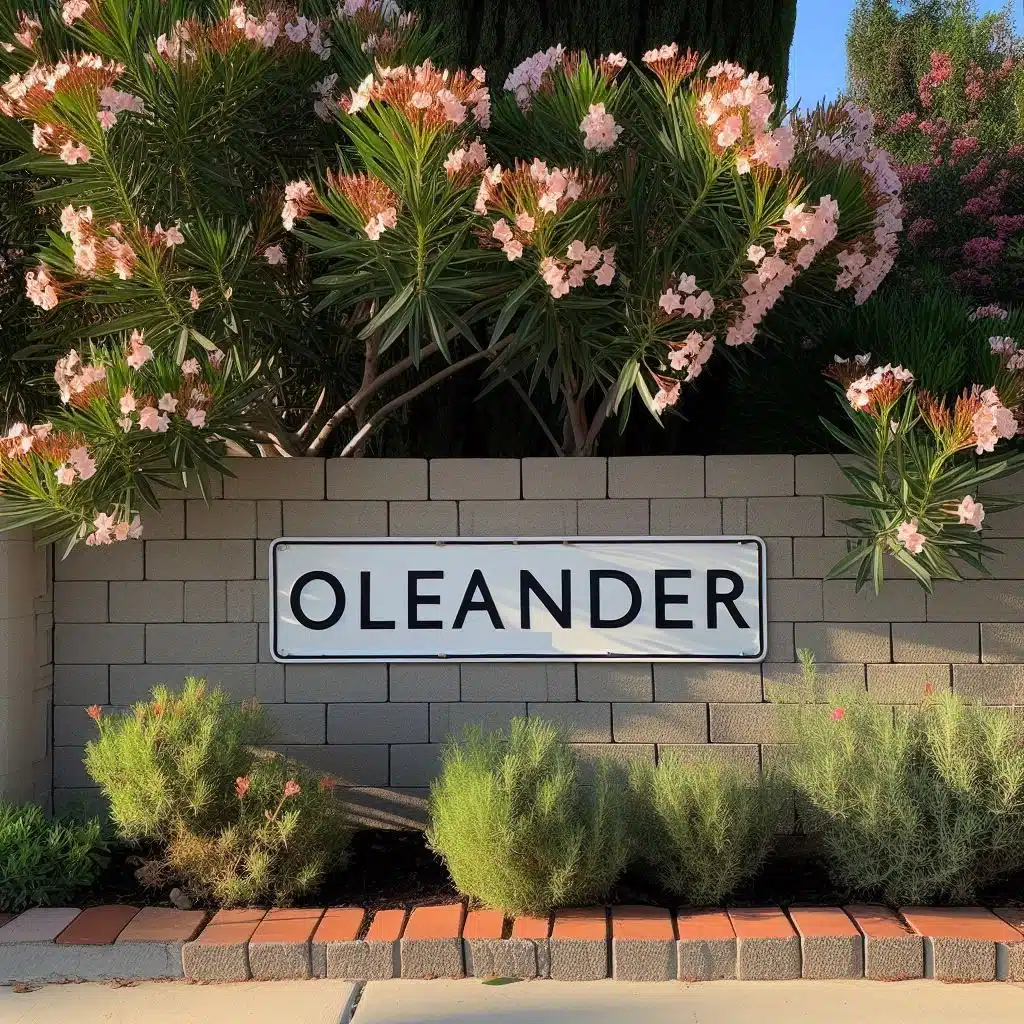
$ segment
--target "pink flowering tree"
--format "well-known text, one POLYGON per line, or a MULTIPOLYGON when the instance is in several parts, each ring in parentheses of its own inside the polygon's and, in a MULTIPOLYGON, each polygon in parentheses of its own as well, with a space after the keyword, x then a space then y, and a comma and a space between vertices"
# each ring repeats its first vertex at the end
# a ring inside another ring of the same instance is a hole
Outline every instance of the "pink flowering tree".
POLYGON ((1020 432, 1024 414, 1024 351, 1008 336, 990 339, 990 383, 974 385, 951 399, 918 389, 911 370, 890 364, 872 367, 870 354, 836 361, 829 373, 836 383, 849 418, 848 430, 822 420, 827 430, 855 459, 842 467, 852 492, 840 498, 860 513, 845 522, 852 534, 848 553, 830 571, 831 579, 855 574, 858 590, 870 580, 877 592, 882 588, 888 559, 895 560, 930 592, 934 579, 961 579, 963 566, 985 573, 985 558, 999 550, 984 542, 983 532, 986 516, 1020 504, 1009 496, 981 495, 985 484, 1024 468, 1024 456, 1009 444, 1020 432))
POLYGON ((488 218, 486 243, 501 248, 519 278, 495 325, 496 336, 512 328, 515 340, 488 370, 499 379, 513 379, 528 394, 546 378, 551 394, 561 396, 565 412, 559 449, 591 453, 606 417, 617 411, 624 422, 635 394, 658 419, 679 401, 682 388, 696 379, 715 349, 753 343, 764 316, 785 296, 795 293, 821 301, 848 289, 856 302, 865 302, 892 266, 901 214, 899 184, 884 154, 870 142, 870 115, 838 106, 784 126, 768 80, 729 63, 710 67, 672 43, 645 55, 642 67, 631 67, 617 54, 595 59, 557 47, 536 54, 511 71, 495 113, 494 148, 503 161, 485 170, 479 208, 488 218))

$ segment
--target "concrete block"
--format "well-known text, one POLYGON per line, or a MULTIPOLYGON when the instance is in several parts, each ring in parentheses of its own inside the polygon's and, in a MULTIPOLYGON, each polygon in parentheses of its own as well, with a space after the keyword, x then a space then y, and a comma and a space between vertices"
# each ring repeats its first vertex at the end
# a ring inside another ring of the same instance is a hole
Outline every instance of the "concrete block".
POLYGON ((922 938, 911 930, 894 912, 885 907, 870 905, 851 905, 844 908, 864 936, 864 975, 868 980, 887 981, 899 981, 916 979, 924 977, 924 948, 922 938))
POLYGON ((468 459, 455 458, 451 459, 433 459, 430 463, 430 499, 518 499, 521 493, 520 461, 515 459, 468 459))
POLYGON ((512 537, 573 536, 577 534, 576 503, 571 500, 535 500, 516 501, 478 500, 464 500, 459 503, 460 536, 512 537))
POLYGON ((302 501, 284 500, 283 505, 283 535, 296 537, 383 537, 388 535, 388 516, 387 503, 382 501, 302 501))
POLYGON ((328 704, 327 725, 328 742, 333 743, 426 743, 429 737, 428 705, 424 703, 384 704, 358 703, 328 704))
MULTIPOLYGON (((86 713, 87 707, 62 706, 53 708, 53 735, 52 740, 54 746, 82 746, 89 741, 95 739, 97 734, 96 724, 86 713)), ((126 712, 129 708, 105 706, 101 705, 103 714, 110 715, 126 712)))
POLYGON ((54 589, 53 614, 55 623, 92 623, 108 621, 108 586, 107 582, 89 581, 78 582, 67 581, 59 583, 54 589))
POLYGON ((84 746, 53 746, 52 751, 53 760, 52 765, 53 777, 55 784, 64 787, 88 787, 95 784, 87 772, 83 761, 84 753, 84 746))
MULTIPOLYGON (((841 663, 837 664, 821 662, 816 664, 817 684, 814 695, 819 699, 826 699, 835 693, 850 690, 864 691, 866 687, 865 667, 861 664, 841 663)), ((801 698, 804 688, 801 665, 797 663, 778 664, 765 662, 762 667, 762 674, 765 698, 785 703, 791 703, 801 698)))
POLYGON ((788 622, 773 622, 768 622, 766 660, 773 662, 796 662, 796 647, 794 639, 794 623, 788 622))
POLYGON ((981 660, 986 663, 1017 663, 1024 660, 1024 622, 989 623, 981 623, 981 660))
POLYGON ((927 595, 927 619, 931 622, 960 621, 970 622, 977 621, 982 617, 989 622, 1024 622, 1024 586, 1018 581, 1011 580, 955 581, 936 581, 934 593, 927 595))
POLYGON ((783 980, 799 978, 801 974, 800 939, 782 911, 774 907, 763 908, 730 908, 728 913, 737 938, 737 977, 741 980, 783 980))
POLYGON ((249 941, 265 915, 265 911, 252 909, 218 911, 204 930, 195 940, 185 943, 182 948, 182 962, 184 975, 188 978, 199 981, 246 981, 251 977, 248 955, 249 941))
POLYGON ((648 663, 578 663, 577 668, 577 692, 579 701, 650 701, 654 697, 652 666, 648 663))
POLYGON ((610 458, 608 462, 608 495, 612 498, 656 498, 703 497, 705 493, 704 459, 698 456, 631 456, 610 458))
POLYGON ((774 743, 781 742, 781 737, 778 718, 778 710, 773 704, 717 704, 713 703, 709 705, 710 723, 710 738, 712 743, 774 743))
POLYGON ((605 907, 556 910, 549 944, 550 960, 550 977, 555 980, 576 981, 600 980, 608 977, 608 922, 605 907))
POLYGON ((997 943, 1014 943, 1020 940, 1020 933, 988 910, 977 907, 902 907, 900 913, 914 931, 923 936, 925 947, 925 976, 944 981, 961 982, 993 981, 997 972, 997 943))
POLYGON ((996 907, 992 911, 1019 934, 1018 939, 998 941, 996 945, 997 951, 997 979, 1018 983, 1024 981, 1024 911, 1019 907, 996 907))
POLYGON ((327 947, 330 942, 350 942, 358 940, 366 921, 366 911, 359 907, 331 907, 325 910, 312 937, 310 945, 311 954, 310 959, 312 977, 327 978, 327 947))
POLYGON ((606 703, 538 703, 528 703, 528 716, 541 718, 563 729, 568 740, 577 743, 610 743, 612 739, 610 705, 606 703))
POLYGON ((724 498, 722 502, 722 534, 728 536, 745 535, 747 531, 746 520, 746 500, 742 498, 724 498))
POLYGON ((504 702, 486 703, 442 703, 430 705, 430 742, 440 742, 450 735, 459 735, 469 726, 476 726, 487 732, 499 730, 507 730, 513 719, 525 717, 527 709, 525 702, 504 702))
POLYGON ((172 541, 147 541, 146 546, 146 578, 150 580, 209 580, 252 579, 254 575, 254 542, 250 540, 193 540, 184 543, 172 541))
POLYGON ((428 495, 428 464, 425 459, 409 458, 393 458, 383 459, 362 457, 353 459, 330 458, 326 463, 327 499, 332 500, 407 500, 426 499, 428 495))
POLYGON ((680 981, 710 981, 736 978, 736 937, 729 915, 725 910, 686 908, 678 911, 676 920, 678 933, 677 952, 677 975, 680 981))
POLYGON ((319 500, 325 498, 325 460, 316 458, 268 458, 244 459, 230 460, 227 465, 233 476, 225 476, 223 496, 227 498, 256 499, 276 499, 286 494, 293 498, 319 500))
MULTIPOLYGON (((390 665, 387 695, 388 699, 395 702, 424 701, 460 701, 460 666, 454 663, 438 664, 398 664, 390 665)), ((501 668, 505 666, 478 666, 501 668)))
POLYGON ((936 690, 949 690, 951 679, 949 664, 883 664, 867 666, 867 681, 868 691, 874 699, 884 703, 913 704, 923 700, 929 685, 936 690))
POLYGON ((143 578, 143 544, 139 542, 125 542, 101 547, 88 547, 78 544, 67 557, 54 559, 54 581, 86 581, 137 580, 143 578))
MULTIPOLYGON (((178 624, 150 624, 145 627, 146 659, 149 664, 174 664, 189 660, 211 664, 253 663, 258 658, 258 631, 255 623, 182 623, 178 624)), ((128 661, 119 655, 118 660, 128 661)))
POLYGON ((977 665, 953 665, 953 690, 968 699, 982 703, 998 705, 1016 705, 1024 703, 1024 664, 981 664, 977 665))
POLYGON ((708 741, 707 704, 702 703, 613 703, 612 708, 613 741, 617 743, 702 743, 708 741))
POLYGON ((143 539, 147 542, 151 540, 181 540, 185 538, 185 500, 161 500, 159 510, 149 510, 142 516, 143 532, 143 539))
MULTIPOLYGON (((461 699, 466 702, 511 700, 554 701, 574 701, 576 697, 575 665, 568 663, 527 663, 510 665, 506 664, 466 663, 461 666, 461 699)), ((392 666, 392 700, 396 699, 394 695, 394 674, 396 666, 392 666)))
POLYGON ((677 965, 676 942, 671 913, 666 908, 617 906, 611 909, 612 949, 612 977, 616 980, 639 982, 671 981, 676 979, 677 965))
POLYGON ((272 742, 279 745, 290 744, 301 744, 314 745, 326 743, 325 712, 325 704, 265 704, 264 709, 266 719, 271 731, 272 742))
POLYGON ((180 943, 133 943, 101 945, 58 946, 54 944, 25 943, 0 946, 0 984, 105 981, 118 979, 143 980, 167 980, 183 977, 180 955, 180 943))
POLYGON ((108 664, 114 661, 126 664, 138 664, 144 662, 145 626, 133 624, 62 624, 55 630, 54 659, 57 664, 108 664))
POLYGON ((394 501, 389 503, 389 535, 395 537, 453 537, 458 535, 458 504, 454 501, 394 501))
MULTIPOLYGON (((793 539, 794 559, 794 568, 793 575, 798 578, 824 579, 836 563, 848 553, 850 546, 848 539, 844 537, 824 536, 798 536, 793 539)), ((856 578, 855 570, 843 574, 843 578, 856 578)), ((887 564, 887 578, 891 578, 887 564)))
POLYGON ((644 536, 651 533, 650 503, 645 499, 585 499, 577 501, 577 527, 580 536, 644 536))
POLYGON ((252 500, 222 500, 209 503, 202 501, 186 501, 186 536, 190 539, 248 539, 257 536, 256 502, 252 500))
POLYGON ((538 977, 537 944, 532 940, 510 939, 487 940, 479 939, 469 940, 463 939, 467 975, 478 978, 534 979, 538 977))
MULTIPOLYGON (((870 585, 864 587, 859 593, 855 592, 853 581, 841 580, 828 580, 823 582, 824 608, 824 617, 826 621, 852 622, 857 621, 879 622, 923 621, 925 617, 925 592, 916 582, 899 580, 887 580, 880 594, 876 595, 870 585)), ((966 587, 970 583, 959 583, 966 587)))
POLYGON ((590 784, 594 777, 599 763, 613 761, 626 769, 631 762, 642 761, 654 765, 656 757, 656 747, 654 743, 633 743, 618 742, 614 743, 570 743, 570 748, 574 750, 579 758, 581 769, 581 777, 585 784, 590 784))
POLYGON ((722 500, 713 498, 691 498, 687 499, 653 499, 650 503, 650 516, 651 534, 655 536, 715 536, 728 531, 723 531, 722 508, 722 500))
POLYGON ((420 788, 427 788, 440 773, 443 743, 401 744, 391 744, 389 748, 390 767, 389 784, 393 786, 420 788))
POLYGON ((334 778, 344 786, 386 786, 388 782, 388 745, 381 744, 313 745, 302 744, 286 746, 286 756, 334 778))
POLYGON ((545 915, 540 917, 524 916, 516 918, 513 922, 511 936, 512 941, 532 942, 535 950, 537 966, 537 978, 550 978, 550 947, 549 940, 551 928, 551 918, 545 915))
POLYGON ((178 581, 163 581, 115 582, 110 583, 109 617, 111 622, 136 623, 181 623, 183 619, 183 602, 184 584, 178 581))
POLYGON ((786 496, 795 494, 795 464, 793 455, 710 455, 705 461, 706 494, 711 497, 786 496))
POLYGON ((256 502, 257 508, 257 537, 274 539, 282 535, 283 524, 282 505, 281 500, 260 500, 256 502))
POLYGON ((148 699, 154 686, 162 685, 180 689, 182 681, 189 676, 206 679, 209 684, 223 690, 234 702, 256 697, 261 703, 278 704, 284 701, 284 665, 236 664, 193 664, 135 666, 129 665, 113 665, 110 669, 110 681, 111 703, 118 705, 129 705, 139 700, 148 699))
POLYGON ((747 502, 747 531, 758 536, 821 536, 823 531, 823 511, 821 498, 809 496, 795 497, 750 497, 747 502))
POLYGON ((769 575, 767 589, 767 602, 769 613, 773 619, 791 621, 820 621, 831 616, 823 615, 822 582, 817 580, 789 579, 774 579, 769 575))
POLYGON ((585 457, 561 458, 527 458, 522 459, 522 496, 526 499, 568 498, 572 499, 605 498, 607 493, 607 462, 605 458, 585 457))
POLYGON ((676 744, 666 743, 658 744, 658 754, 659 760, 670 753, 686 762, 715 762, 729 764, 756 774, 760 769, 760 747, 755 743, 744 744, 714 743, 705 742, 697 744, 676 744))
POLYGON ((158 484, 154 485, 154 492, 162 507, 169 500, 201 499, 216 500, 224 497, 222 477, 218 474, 208 474, 205 479, 201 479, 196 473, 188 476, 187 486, 182 486, 180 475, 176 480, 174 485, 158 484))
POLYGON ((257 927, 249 942, 248 953, 251 976, 258 980, 303 979, 312 977, 311 950, 311 939, 325 911, 318 908, 289 908, 272 908, 257 927))
POLYGON ((818 660, 829 663, 844 662, 881 662, 890 660, 890 624, 886 622, 868 623, 801 623, 795 623, 795 645, 797 649, 810 649, 818 660))
POLYGON ((789 916, 800 937, 802 968, 802 977, 809 979, 827 979, 860 978, 864 976, 863 936, 843 910, 833 907, 790 907, 789 916))
POLYGON ((231 622, 265 622, 269 620, 269 610, 266 585, 260 581, 247 581, 228 581, 226 585, 226 621, 231 622))
POLYGON ((222 581, 190 581, 184 583, 184 622, 223 622, 227 620, 226 583, 222 581))
POLYGON ((402 978, 460 978, 465 976, 461 935, 465 912, 464 904, 458 903, 440 906, 417 906, 412 911, 400 942, 402 978))
POLYGON ((354 980, 383 980, 401 976, 399 941, 404 929, 407 913, 401 909, 376 911, 363 940, 334 940, 328 936, 326 955, 327 977, 332 978, 342 978, 354 980))
POLYGON ((387 666, 380 664, 289 664, 284 666, 285 698, 288 703, 385 702, 388 696, 387 666))
POLYGON ((744 702, 759 702, 762 696, 761 677, 761 666, 756 664, 731 665, 727 664, 686 664, 660 663, 653 666, 654 680, 654 696, 656 701, 701 703, 710 701, 723 702, 733 701, 744 702))
POLYGON ((762 536, 766 549, 766 572, 775 579, 793 577, 793 538, 787 537, 762 536))
POLYGON ((851 486, 842 473, 841 466, 854 460, 839 458, 833 455, 808 454, 795 456, 796 493, 818 495, 850 493, 851 486))
POLYGON ((88 706, 92 704, 108 704, 109 698, 108 665, 58 665, 54 667, 53 699, 54 705, 69 705, 88 706))

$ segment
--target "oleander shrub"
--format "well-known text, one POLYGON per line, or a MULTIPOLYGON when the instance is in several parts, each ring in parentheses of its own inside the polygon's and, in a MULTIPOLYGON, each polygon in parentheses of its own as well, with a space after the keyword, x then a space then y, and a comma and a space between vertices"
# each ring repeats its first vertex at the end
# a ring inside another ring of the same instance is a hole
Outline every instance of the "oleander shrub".
POLYGON ((584 779, 579 758, 555 727, 538 719, 515 719, 506 732, 485 733, 473 727, 446 745, 441 775, 431 787, 428 843, 446 864, 459 891, 482 904, 511 914, 546 913, 556 907, 601 902, 626 866, 632 854, 630 818, 625 782, 611 762, 599 762, 592 783, 584 779))
POLYGON ((0 802, 0 911, 17 913, 32 907, 66 904, 96 880, 108 861, 108 848, 101 823, 95 818, 84 821, 67 818, 48 819, 37 805, 0 802))
POLYGON ((120 838, 158 852, 147 855, 139 876, 145 884, 158 888, 174 882, 200 899, 229 906, 270 900, 281 905, 317 888, 329 870, 345 864, 351 831, 333 794, 334 781, 261 746, 270 736, 258 704, 232 705, 224 694, 191 677, 177 693, 159 686, 150 701, 137 704, 129 715, 105 718, 97 706, 88 710, 99 726, 99 737, 86 746, 87 769, 110 802, 110 815, 120 838))
MULTIPOLYGON (((810 829, 820 837, 834 882, 859 898, 880 898, 895 905, 972 901, 985 886, 1007 873, 1024 868, 1024 735, 1011 711, 970 703, 952 692, 926 685, 919 705, 896 709, 876 703, 864 692, 834 694, 828 703, 815 703, 814 690, 820 691, 812 655, 802 652, 805 688, 795 703, 781 705, 791 747, 784 769, 804 808, 810 829)), ((793 700, 793 695, 775 694, 778 699, 793 700)))
POLYGON ((630 770, 631 789, 642 821, 640 858, 653 880, 684 902, 703 905, 717 904, 758 872, 770 851, 784 805, 783 788, 774 775, 759 776, 735 765, 710 761, 687 762, 669 750, 660 756, 658 764, 635 762, 630 770))

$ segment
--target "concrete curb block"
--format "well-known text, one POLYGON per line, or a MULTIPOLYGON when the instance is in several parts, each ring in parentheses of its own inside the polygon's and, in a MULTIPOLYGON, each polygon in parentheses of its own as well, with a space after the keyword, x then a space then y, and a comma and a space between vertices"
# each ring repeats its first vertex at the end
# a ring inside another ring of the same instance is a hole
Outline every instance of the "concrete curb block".
POLYGON ((180 943, 122 943, 107 945, 76 945, 32 942, 0 945, 0 984, 69 981, 148 980, 180 979, 184 977, 180 943))
POLYGON ((594 908, 577 908, 556 911, 549 941, 550 977, 556 980, 574 980, 585 981, 606 979, 609 974, 609 936, 607 911, 604 907, 594 908))
POLYGON ((855 979, 864 977, 864 943, 863 936, 851 919, 841 909, 822 907, 801 907, 789 909, 790 919, 800 936, 802 971, 802 978, 818 980, 855 979))
POLYGON ((737 978, 741 980, 789 980, 801 978, 802 970, 800 939, 781 910, 774 908, 742 908, 728 911, 737 939, 737 978))
POLYGON ((463 939, 466 970, 466 975, 478 978, 510 978, 527 980, 538 978, 538 962, 537 943, 529 939, 463 939))
POLYGON ((611 944, 612 978, 623 981, 654 982, 675 980, 677 975, 676 935, 671 912, 663 908, 618 906, 611 909, 611 944))
POLYGON ((735 979, 737 966, 737 946, 735 933, 727 911, 715 909, 688 909, 678 911, 676 917, 677 941, 677 977, 683 981, 706 981, 735 979))
POLYGON ((465 917, 465 908, 461 903, 442 906, 417 907, 411 913, 400 943, 401 977, 422 979, 437 978, 461 978, 465 976, 463 953, 462 933, 465 917))

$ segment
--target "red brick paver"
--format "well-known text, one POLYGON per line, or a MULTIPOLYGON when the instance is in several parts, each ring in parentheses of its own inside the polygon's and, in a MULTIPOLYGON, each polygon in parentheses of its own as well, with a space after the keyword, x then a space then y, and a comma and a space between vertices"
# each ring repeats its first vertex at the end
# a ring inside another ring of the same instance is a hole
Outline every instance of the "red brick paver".
POLYGON ((429 940, 459 938, 465 914, 465 908, 462 903, 433 906, 422 906, 414 908, 410 915, 405 931, 402 936, 403 940, 429 940))
POLYGON ((614 906, 611 911, 611 925, 613 938, 627 940, 675 940, 671 911, 665 908, 640 906, 614 906))
POLYGON ((551 935, 551 939, 578 939, 590 941, 606 940, 608 935, 607 913, 604 907, 593 907, 589 908, 575 908, 556 910, 551 935))
POLYGON ((803 937, 855 937, 860 935, 858 928, 844 911, 837 907, 802 906, 789 908, 789 916, 798 933, 803 937))
POLYGON ((487 910, 473 910, 467 914, 463 930, 463 939, 468 940, 501 940, 504 932, 504 916, 501 911, 487 910))
POLYGON ((677 912, 678 937, 680 941, 696 941, 729 940, 736 936, 732 921, 727 911, 710 908, 700 908, 698 909, 682 909, 677 912))
POLYGON ((781 908, 771 907, 760 908, 729 908, 728 913, 737 938, 744 939, 786 939, 795 936, 795 931, 781 908))
POLYGON ((376 912, 365 937, 366 941, 379 941, 392 942, 401 938, 406 919, 406 911, 402 909, 389 909, 376 912))
POLYGON ((998 942, 1012 942, 1020 940, 1020 933, 1005 921, 988 910, 980 907, 915 907, 901 909, 900 913, 917 933, 927 938, 946 938, 998 942))
POLYGON ((75 908, 30 908, 0 928, 0 944, 34 942, 50 943, 79 916, 81 911, 75 908))
POLYGON ((248 942, 265 916, 265 912, 259 909, 248 908, 232 910, 223 909, 217 912, 196 940, 202 946, 218 945, 234 945, 248 942))
POLYGON ((196 937, 208 917, 205 911, 183 911, 171 908, 145 907, 131 920, 117 938, 116 942, 188 942, 196 937))
POLYGON ((56 937, 55 942, 59 944, 74 945, 108 945, 113 943, 128 924, 139 912, 139 908, 132 906, 113 905, 92 907, 85 910, 56 937))
POLYGON ((512 930, 512 939, 545 940, 549 938, 551 927, 551 920, 549 916, 541 917, 524 916, 514 919, 512 930))
POLYGON ((326 942, 353 941, 358 939, 366 919, 366 912, 363 908, 353 907, 337 907, 327 909, 319 923, 313 938, 315 942, 326 942))
POLYGON ((909 935, 915 934, 898 915, 886 907, 878 905, 854 904, 843 908, 867 938, 888 939, 901 939, 909 935))
POLYGON ((250 940, 250 944, 273 943, 303 943, 309 941, 317 927, 324 913, 324 909, 312 908, 276 908, 270 910, 258 925, 250 940))

